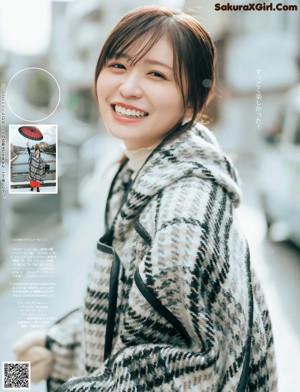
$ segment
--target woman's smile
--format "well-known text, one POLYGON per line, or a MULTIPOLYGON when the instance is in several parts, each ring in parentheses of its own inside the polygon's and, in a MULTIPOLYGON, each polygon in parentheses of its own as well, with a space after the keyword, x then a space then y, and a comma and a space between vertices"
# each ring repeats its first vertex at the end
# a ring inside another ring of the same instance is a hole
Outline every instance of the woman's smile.
POLYGON ((99 106, 102 119, 108 131, 116 137, 124 141, 128 149, 136 149, 155 145, 159 143, 174 126, 184 118, 184 106, 181 92, 174 78, 173 63, 173 49, 169 40, 165 37, 160 39, 138 62, 132 65, 130 52, 116 56, 116 58, 108 59, 99 75, 97 83, 97 93, 99 106))
POLYGON ((148 114, 148 113, 139 108, 135 107, 131 105, 127 105, 122 103, 115 103, 111 105, 113 112, 114 117, 119 121, 135 120, 139 120, 149 115, 148 114))

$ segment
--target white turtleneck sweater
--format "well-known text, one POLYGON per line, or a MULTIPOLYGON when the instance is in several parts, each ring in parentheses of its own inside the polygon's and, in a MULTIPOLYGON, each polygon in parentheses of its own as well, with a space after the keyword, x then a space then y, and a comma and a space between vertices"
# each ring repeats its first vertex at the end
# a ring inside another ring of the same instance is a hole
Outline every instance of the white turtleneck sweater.
POLYGON ((132 171, 133 169, 132 177, 131 175, 132 180, 136 177, 137 173, 153 150, 155 149, 156 145, 148 147, 142 148, 135 150, 127 150, 126 148, 124 152, 128 159, 129 159, 128 166, 132 171))

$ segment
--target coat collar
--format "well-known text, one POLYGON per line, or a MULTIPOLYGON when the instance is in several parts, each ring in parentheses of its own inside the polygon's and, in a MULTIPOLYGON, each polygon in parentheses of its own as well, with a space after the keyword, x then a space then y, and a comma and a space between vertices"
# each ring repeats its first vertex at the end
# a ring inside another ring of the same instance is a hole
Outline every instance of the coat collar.
POLYGON ((112 197, 117 188, 123 188, 123 201, 116 222, 116 227, 121 227, 125 225, 121 230, 124 236, 125 230, 128 224, 137 218, 147 204, 149 203, 150 199, 175 182, 185 177, 197 177, 213 181, 223 187, 231 197, 234 207, 239 205, 241 194, 238 182, 238 175, 233 165, 229 159, 220 148, 215 138, 209 130, 200 123, 196 123, 192 128, 174 137, 167 137, 153 150, 140 169, 132 183, 130 179, 132 172, 128 167, 128 160, 126 160, 120 168, 115 178, 110 197, 112 197), (129 189, 126 193, 126 188, 129 189))

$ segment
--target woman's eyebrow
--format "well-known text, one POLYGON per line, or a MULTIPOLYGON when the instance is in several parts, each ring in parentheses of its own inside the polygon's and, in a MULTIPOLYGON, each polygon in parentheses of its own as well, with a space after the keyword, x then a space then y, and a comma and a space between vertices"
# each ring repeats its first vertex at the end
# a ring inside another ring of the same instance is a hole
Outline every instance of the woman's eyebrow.
MULTIPOLYGON (((171 66, 165 63, 158 60, 152 59, 147 59, 147 58, 143 60, 146 64, 153 65, 159 65, 164 67, 172 71, 173 71, 173 66, 171 66)), ((127 60, 131 60, 131 58, 128 54, 119 52, 120 53, 117 53, 112 57, 118 59, 123 58, 127 60)))
POLYGON ((111 58, 119 59, 121 58, 125 58, 126 60, 130 60, 130 56, 128 54, 119 52, 111 56, 111 58))
POLYGON ((143 61, 147 64, 154 65, 159 65, 164 67, 172 71, 173 71, 173 67, 165 63, 158 60, 152 59, 146 59, 143 61))

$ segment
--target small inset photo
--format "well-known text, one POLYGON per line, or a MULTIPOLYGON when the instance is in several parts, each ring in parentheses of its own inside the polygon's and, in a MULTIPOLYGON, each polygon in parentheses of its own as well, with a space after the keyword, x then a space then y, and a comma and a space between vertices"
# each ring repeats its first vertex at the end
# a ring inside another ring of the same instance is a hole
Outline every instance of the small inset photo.
POLYGON ((57 125, 50 125, 40 124, 36 125, 20 124, 10 124, 9 129, 10 161, 9 173, 10 181, 9 193, 52 194, 57 194, 57 125))

